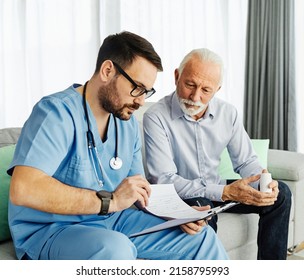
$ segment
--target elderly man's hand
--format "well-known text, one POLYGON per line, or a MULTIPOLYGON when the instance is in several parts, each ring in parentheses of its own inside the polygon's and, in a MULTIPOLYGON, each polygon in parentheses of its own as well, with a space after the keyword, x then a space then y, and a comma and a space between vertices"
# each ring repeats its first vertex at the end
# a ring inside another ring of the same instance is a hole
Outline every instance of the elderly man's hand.
POLYGON ((224 187, 222 198, 225 201, 229 200, 236 201, 243 203, 243 204, 259 206, 264 206, 273 205, 277 198, 279 190, 278 189, 278 182, 274 180, 268 185, 272 189, 272 193, 261 192, 248 185, 252 182, 259 180, 260 175, 255 175, 257 176, 252 176, 247 178, 238 180, 224 187))
MULTIPOLYGON (((192 235, 194 235, 200 232, 201 232, 202 228, 208 224, 205 220, 201 220, 194 222, 185 224, 180 226, 181 230, 186 233, 192 235)), ((209 205, 206 206, 199 207, 197 206, 191 206, 194 208, 199 211, 203 211, 211 209, 209 205)), ((209 219, 211 219, 210 217, 209 219)))

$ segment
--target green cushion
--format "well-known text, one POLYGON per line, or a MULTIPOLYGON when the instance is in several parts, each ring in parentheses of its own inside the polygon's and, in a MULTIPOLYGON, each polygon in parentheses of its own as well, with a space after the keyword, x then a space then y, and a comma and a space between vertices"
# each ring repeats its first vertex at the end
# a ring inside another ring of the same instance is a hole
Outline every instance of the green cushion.
MULTIPOLYGON (((233 170, 232 164, 227 149, 225 149, 222 154, 221 156, 221 160, 220 165, 218 169, 219 174, 222 179, 240 179, 241 177, 236 173, 233 170)), ((267 168, 268 153, 269 143, 269 139, 252 139, 251 142, 252 140, 253 147, 258 157, 260 164, 265 168, 267 168)))
POLYGON ((8 207, 9 187, 11 178, 6 172, 12 160, 15 149, 15 145, 11 145, 9 146, 1 147, 0 150, 0 241, 2 241, 7 240, 11 238, 10 231, 8 225, 8 207))

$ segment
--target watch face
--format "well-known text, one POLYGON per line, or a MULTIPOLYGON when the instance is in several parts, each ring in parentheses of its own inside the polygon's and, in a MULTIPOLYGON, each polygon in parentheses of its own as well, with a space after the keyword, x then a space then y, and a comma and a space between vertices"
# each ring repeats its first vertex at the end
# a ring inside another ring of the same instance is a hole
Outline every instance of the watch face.
POLYGON ((98 194, 98 196, 102 198, 107 198, 111 199, 112 197, 112 193, 107 191, 101 190, 103 191, 99 191, 98 194))

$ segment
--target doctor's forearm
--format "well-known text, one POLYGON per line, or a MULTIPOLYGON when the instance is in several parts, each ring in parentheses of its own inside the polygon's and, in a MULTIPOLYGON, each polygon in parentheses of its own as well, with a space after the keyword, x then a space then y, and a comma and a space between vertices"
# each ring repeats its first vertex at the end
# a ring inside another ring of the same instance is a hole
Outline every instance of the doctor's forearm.
POLYGON ((101 201, 96 195, 95 191, 68 186, 51 177, 39 170, 31 167, 23 166, 16 166, 12 177, 10 189, 10 198, 12 203, 17 205, 29 207, 38 210, 51 213, 67 215, 75 215, 94 214, 99 213, 101 201))

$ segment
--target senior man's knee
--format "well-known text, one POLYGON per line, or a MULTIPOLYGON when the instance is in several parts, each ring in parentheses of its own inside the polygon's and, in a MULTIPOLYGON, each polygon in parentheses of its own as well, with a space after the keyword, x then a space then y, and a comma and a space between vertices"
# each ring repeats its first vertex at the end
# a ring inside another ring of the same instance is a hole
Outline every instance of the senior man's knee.
POLYGON ((131 260, 136 259, 137 255, 137 251, 135 245, 131 242, 127 236, 121 233, 113 231, 111 234, 111 237, 106 240, 101 236, 99 242, 97 240, 96 248, 96 252, 92 258, 95 259, 119 260, 131 260))

